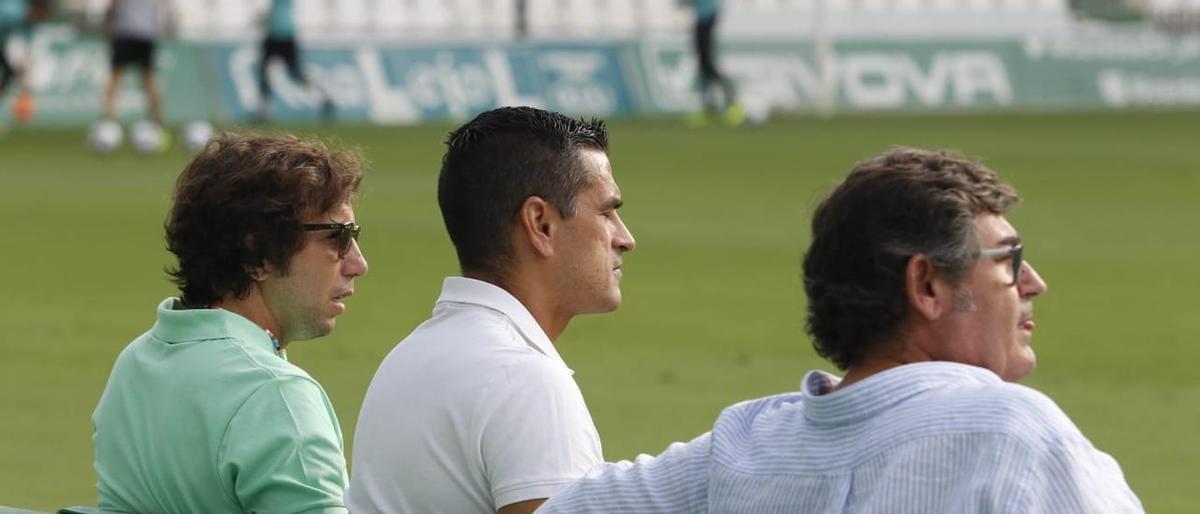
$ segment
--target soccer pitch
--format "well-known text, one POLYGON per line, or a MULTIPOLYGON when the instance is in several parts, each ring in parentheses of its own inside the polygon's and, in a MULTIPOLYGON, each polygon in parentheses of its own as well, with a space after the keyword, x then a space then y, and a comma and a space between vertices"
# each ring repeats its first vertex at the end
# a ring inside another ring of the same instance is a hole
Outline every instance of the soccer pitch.
MULTIPOLYGON (((674 120, 622 120, 611 123, 611 160, 626 203, 621 212, 639 244, 624 260, 624 306, 614 314, 578 317, 557 344, 588 400, 609 460, 660 452, 670 441, 690 439, 708 428, 722 407, 735 401, 795 389, 806 369, 834 369, 816 357, 803 331, 804 302, 799 270, 812 208, 853 163, 896 144, 953 149, 980 158, 1021 191, 1023 202, 1009 217, 1025 241, 1026 255, 1049 284, 1049 292, 1036 302, 1038 369, 1024 381, 1057 401, 1098 448, 1116 457, 1149 513, 1193 512, 1200 499, 1193 472, 1200 455, 1200 377, 1192 363, 1200 359, 1199 238, 1200 155, 1193 150, 1200 112, 1044 115, 856 116, 830 120, 782 119, 754 128, 687 130, 674 120)), ((4 229, 0 292, 0 505, 50 510, 70 504, 95 504, 89 419, 115 357, 127 342, 152 326, 156 303, 174 292, 162 269, 171 262, 161 230, 174 179, 187 158, 179 147, 155 157, 141 157, 126 149, 103 159, 86 152, 80 130, 16 131, 0 137, 0 222, 4 229)), ((446 125, 404 128, 291 128, 292 133, 319 133, 362 148, 370 162, 356 214, 364 228, 360 243, 371 266, 332 336, 289 346, 289 357, 323 384, 337 408, 349 452, 360 402, 375 368, 391 347, 429 314, 445 275, 456 273, 454 254, 442 226, 434 194, 446 125)))

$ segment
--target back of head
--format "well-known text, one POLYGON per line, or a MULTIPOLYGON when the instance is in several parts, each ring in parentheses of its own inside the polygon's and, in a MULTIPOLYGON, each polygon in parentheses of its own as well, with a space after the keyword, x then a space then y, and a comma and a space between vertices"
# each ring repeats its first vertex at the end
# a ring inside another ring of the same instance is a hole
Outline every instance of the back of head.
POLYGON ((882 155, 856 164, 846 179, 817 208, 812 221, 812 241, 804 260, 804 280, 808 303, 808 329, 817 352, 843 370, 858 361, 864 354, 894 337, 908 310, 905 288, 904 270, 909 258, 920 253, 928 257, 937 271, 955 283, 963 277, 976 251, 974 220, 979 214, 1004 214, 1019 200, 1015 190, 999 181, 993 172, 980 164, 953 153, 906 148, 894 148, 882 155))
POLYGON ((590 149, 608 152, 607 130, 600 120, 573 119, 560 114, 530 107, 502 107, 481 114, 449 135, 439 179, 438 201, 448 233, 454 245, 463 272, 479 272, 502 276, 513 252, 510 236, 518 209, 528 197, 537 196, 554 205, 561 215, 569 217, 575 213, 575 194, 592 179, 581 166, 579 150, 590 149))
POLYGON ((353 202, 362 179, 362 160, 356 151, 331 151, 320 143, 296 138, 253 135, 223 134, 208 144, 184 169, 177 181, 173 205, 165 225, 168 248, 178 258, 178 266, 167 270, 181 290, 183 303, 190 307, 207 306, 229 295, 244 299, 254 282, 253 270, 268 264, 286 273, 293 255, 301 249, 303 242, 301 225, 305 216, 328 212, 340 204, 353 202))

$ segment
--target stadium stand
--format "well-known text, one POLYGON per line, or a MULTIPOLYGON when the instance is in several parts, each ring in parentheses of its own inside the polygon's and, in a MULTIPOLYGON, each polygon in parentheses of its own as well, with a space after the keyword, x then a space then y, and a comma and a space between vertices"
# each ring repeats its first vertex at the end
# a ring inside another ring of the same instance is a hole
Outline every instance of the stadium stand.
POLYGON ((740 39, 812 38, 817 20, 826 19, 827 30, 835 37, 872 38, 951 37, 989 37, 1036 34, 1058 34, 1068 30, 1073 17, 1065 0, 824 0, 779 0, 771 2, 760 1, 729 2, 725 34, 740 39))
MULTIPOLYGON (((985 37, 1059 34, 1069 30, 1076 12, 1118 13, 1125 0, 726 0, 721 28, 723 35, 740 39, 808 39, 814 36, 815 23, 823 18, 832 37, 878 38, 913 37, 985 37)), ((297 23, 305 37, 328 38, 372 36, 385 39, 430 38, 509 38, 517 36, 517 0, 297 0, 297 23)), ((534 39, 610 39, 684 33, 691 25, 691 11, 676 0, 526 0, 527 36, 534 39)), ((182 38, 237 38, 256 30, 260 14, 265 8, 266 0, 171 0, 182 38)), ((1173 13, 1188 4, 1195 13, 1200 0, 1141 0, 1154 12, 1173 13)), ((69 0, 66 5, 84 5, 93 19, 109 0, 69 0)))
POLYGON ((1143 0, 1142 6, 1148 13, 1155 26, 1167 31, 1181 33, 1200 31, 1200 0, 1143 0))

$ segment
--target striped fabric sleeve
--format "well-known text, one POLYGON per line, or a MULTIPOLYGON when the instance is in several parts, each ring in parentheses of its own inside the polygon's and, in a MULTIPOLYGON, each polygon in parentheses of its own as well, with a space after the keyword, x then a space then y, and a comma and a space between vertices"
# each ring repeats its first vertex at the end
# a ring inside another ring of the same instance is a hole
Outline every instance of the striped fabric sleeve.
POLYGON ((1145 513, 1140 501, 1128 485, 1118 464, 1112 457, 1095 449, 1089 441, 1080 436, 1051 442, 1040 457, 1031 460, 1032 468, 1030 479, 1025 481, 1028 495, 1026 504, 1021 508, 1022 512, 1063 514, 1100 512, 1122 514, 1145 513))
POLYGON ((658 456, 641 455, 632 462, 626 461, 602 464, 554 496, 536 512, 540 513, 600 513, 623 512, 658 513, 701 512, 705 510, 711 452, 711 433, 706 433, 686 443, 674 443, 658 456))

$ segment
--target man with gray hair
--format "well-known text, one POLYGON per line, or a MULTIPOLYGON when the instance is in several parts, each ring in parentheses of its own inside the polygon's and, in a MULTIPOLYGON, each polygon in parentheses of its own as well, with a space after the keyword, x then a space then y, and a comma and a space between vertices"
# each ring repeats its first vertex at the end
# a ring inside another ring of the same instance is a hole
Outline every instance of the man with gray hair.
POLYGON ((755 512, 1024 513, 1143 512, 1115 460, 1096 449, 1050 398, 1015 382, 1035 367, 1033 302, 1048 286, 1026 260, 1017 230, 1003 217, 1018 200, 1017 192, 982 165, 953 154, 898 147, 878 157, 859 163, 814 213, 811 243, 803 264, 809 329, 816 351, 846 372, 842 378, 819 370, 805 375, 800 391, 747 401, 725 409, 711 431, 689 442, 673 444, 660 456, 601 466, 550 499, 539 512, 755 512))

